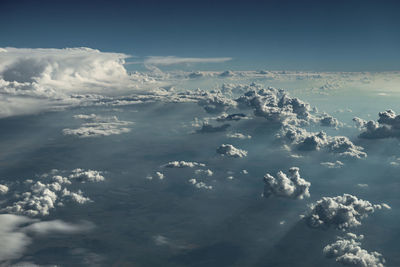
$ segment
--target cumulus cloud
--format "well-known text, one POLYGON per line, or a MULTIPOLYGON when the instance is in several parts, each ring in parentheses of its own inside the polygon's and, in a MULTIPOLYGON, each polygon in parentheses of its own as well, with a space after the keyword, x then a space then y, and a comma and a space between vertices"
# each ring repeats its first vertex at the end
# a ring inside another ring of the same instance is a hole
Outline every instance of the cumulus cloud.
POLYGON ((199 181, 196 180, 198 179, 193 178, 191 179, 189 179, 189 183, 194 185, 196 188, 201 189, 205 189, 210 190, 214 187, 208 185, 203 182, 199 181))
POLYGON ((369 120, 371 121, 366 121, 357 117, 356 116, 353 120, 356 124, 357 127, 364 131, 358 136, 361 138, 371 139, 392 138, 396 138, 400 137, 400 115, 396 115, 396 113, 392 110, 387 110, 378 114, 379 118, 377 121, 369 120))
POLYGON ((33 238, 38 235, 43 237, 43 236, 54 233, 63 234, 74 234, 93 229, 93 224, 88 222, 83 222, 76 224, 68 223, 60 220, 44 221, 40 221, 36 219, 32 219, 27 217, 10 214, 0 214, 0 235, 1 239, 0 248, 0 263, 8 265, 10 260, 17 259, 21 257, 29 245, 33 242, 33 238))
POLYGON ((157 65, 164 66, 180 64, 205 63, 221 63, 226 62, 231 60, 233 59, 229 57, 211 58, 194 58, 186 57, 164 56, 149 56, 151 57, 147 57, 144 61, 144 64, 149 65, 157 65))
POLYGON ((225 156, 237 158, 247 157, 247 151, 240 149, 236 148, 232 145, 228 144, 223 144, 216 149, 217 153, 222 155, 225 156))
POLYGON ((385 263, 385 259, 383 258, 382 254, 375 251, 369 252, 361 247, 361 241, 365 237, 362 235, 357 235, 352 233, 348 233, 343 237, 337 237, 337 240, 335 242, 324 247, 323 254, 328 258, 335 258, 337 262, 347 266, 370 267, 383 267, 385 263))
POLYGON ((73 135, 77 136, 81 138, 96 137, 114 135, 130 132, 132 130, 128 126, 134 123, 127 121, 121 121, 115 116, 101 116, 94 114, 86 115, 80 114, 73 117, 87 121, 81 125, 81 127, 74 129, 68 129, 70 128, 63 129, 63 135, 73 135))
POLYGON ((141 90, 159 83, 156 79, 146 74, 136 73, 128 74, 124 66, 125 60, 130 56, 119 53, 105 53, 98 50, 87 48, 45 49, 12 48, 6 47, 0 54, 0 117, 16 115, 68 107, 96 101, 100 94, 109 95, 115 95, 134 90, 141 90))
POLYGON ((198 167, 205 167, 205 164, 196 162, 178 161, 171 161, 164 165, 163 166, 163 167, 168 168, 183 168, 187 167, 191 168, 198 167))
POLYGON ((266 88, 262 88, 258 85, 253 83, 250 86, 248 91, 238 98, 236 100, 240 107, 252 108, 255 116, 263 117, 270 122, 283 124, 300 125, 307 125, 311 123, 318 123, 323 126, 330 126, 337 127, 341 125, 338 120, 325 113, 319 114, 315 108, 313 108, 307 103, 297 98, 290 97, 288 93, 284 90, 271 87, 266 88))
POLYGON ((264 177, 264 191, 263 196, 266 198, 273 196, 288 198, 297 199, 301 199, 310 197, 309 189, 312 184, 300 177, 299 168, 295 167, 289 168, 289 174, 287 175, 280 170, 275 177, 267 173, 264 177))
POLYGON ((301 151, 317 151, 323 149, 329 152, 335 153, 341 156, 344 156, 358 158, 363 158, 368 157, 366 153, 362 151, 364 149, 360 146, 357 146, 346 137, 344 136, 328 136, 324 131, 316 132, 309 132, 302 128, 295 126, 289 125, 285 125, 277 136, 284 139, 301 151))
POLYGON ((334 162, 321 162, 320 165, 321 165, 328 168, 342 168, 344 165, 345 164, 338 160, 334 162))
POLYGON ((71 192, 68 188, 74 181, 85 182, 95 182, 104 181, 104 178, 101 174, 101 172, 91 170, 75 169, 69 175, 65 175, 65 172, 54 170, 39 177, 40 180, 35 181, 31 179, 27 179, 22 183, 15 182, 12 186, 13 190, 13 194, 4 194, 3 198, 4 198, 0 205, 0 211, 10 213, 31 216, 45 216, 50 214, 50 211, 54 209, 58 206, 63 206, 65 201, 71 201, 79 204, 83 204, 91 201, 89 198, 84 196, 82 191, 71 192))
POLYGON ((372 204, 368 201, 360 199, 350 194, 344 194, 343 196, 331 197, 325 197, 310 205, 310 210, 306 216, 306 220, 309 226, 316 228, 319 227, 326 227, 333 226, 339 229, 345 229, 361 225, 361 220, 365 218, 370 214, 374 213, 375 210, 384 208, 389 209, 391 208, 386 204, 372 204))

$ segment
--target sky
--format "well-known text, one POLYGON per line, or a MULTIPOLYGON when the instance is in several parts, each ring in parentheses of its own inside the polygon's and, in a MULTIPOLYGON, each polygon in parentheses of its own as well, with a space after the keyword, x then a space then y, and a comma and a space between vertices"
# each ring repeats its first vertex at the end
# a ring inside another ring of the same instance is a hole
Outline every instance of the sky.
MULTIPOLYGON (((126 53, 133 56, 130 61, 142 61, 149 56, 204 57, 229 57, 233 59, 229 62, 209 64, 205 63, 183 66, 190 69, 229 69, 236 70, 259 69, 327 71, 388 71, 400 69, 400 55, 398 51, 400 36, 398 29, 400 25, 400 3, 396 1, 205 1, 95 1, 15 1, 1 0, 0 5, 0 47, 40 48, 91 47, 102 51, 126 53)), ((138 68, 137 64, 129 64, 128 71, 138 68)))

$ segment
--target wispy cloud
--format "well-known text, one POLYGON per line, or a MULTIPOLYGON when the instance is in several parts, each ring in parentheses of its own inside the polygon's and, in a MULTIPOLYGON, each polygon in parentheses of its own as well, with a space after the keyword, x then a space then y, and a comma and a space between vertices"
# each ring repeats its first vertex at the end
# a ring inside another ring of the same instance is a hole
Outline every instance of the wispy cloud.
POLYGON ((170 56, 149 56, 151 57, 147 57, 144 61, 144 64, 151 65, 163 65, 165 66, 170 65, 181 64, 200 63, 221 63, 232 60, 233 59, 229 57, 211 58, 190 58, 170 56))

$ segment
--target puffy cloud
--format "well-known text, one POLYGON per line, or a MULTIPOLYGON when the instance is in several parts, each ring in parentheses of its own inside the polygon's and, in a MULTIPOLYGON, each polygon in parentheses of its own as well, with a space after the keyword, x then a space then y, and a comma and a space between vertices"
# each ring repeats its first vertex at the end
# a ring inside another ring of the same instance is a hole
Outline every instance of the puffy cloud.
POLYGON ((121 95, 121 92, 126 92, 134 90, 143 90, 150 85, 162 84, 148 74, 136 73, 128 74, 124 66, 125 60, 130 56, 119 53, 105 53, 98 50, 87 48, 45 49, 13 48, 7 47, 0 54, 0 117, 16 115, 63 108, 96 101, 98 94, 108 94, 121 95))
POLYGON ((309 189, 311 185, 311 183, 301 178, 299 172, 299 168, 295 167, 289 168, 289 174, 287 175, 280 170, 275 177, 267 173, 264 177, 264 190, 263 197, 267 198, 273 195, 273 196, 289 198, 297 199, 301 199, 310 197, 309 189))
POLYGON ((340 161, 338 160, 334 162, 321 162, 320 165, 321 165, 328 168, 341 168, 345 165, 340 161))
POLYGON ((247 155, 247 151, 240 149, 236 148, 232 145, 228 144, 222 144, 222 145, 218 147, 216 151, 220 154, 223 155, 231 157, 239 158, 246 157, 247 155))
POLYGON ((361 220, 365 218, 377 209, 391 209, 387 204, 371 204, 369 201, 363 200, 349 194, 344 194, 343 196, 331 197, 325 197, 310 205, 310 209, 306 217, 306 220, 309 226, 317 228, 318 227, 326 227, 333 226, 339 229, 345 229, 361 225, 361 220))
POLYGON ((328 258, 335 258, 337 262, 338 262, 344 265, 348 265, 362 267, 384 267, 385 260, 382 255, 382 254, 375 251, 373 252, 369 252, 366 250, 361 248, 361 240, 365 237, 362 235, 357 235, 352 233, 348 233, 343 237, 337 237, 337 240, 335 242, 324 247, 323 251, 324 255, 328 258))
POLYGON ((194 178, 190 179, 189 178, 189 183, 193 184, 196 188, 201 189, 205 189, 209 190, 213 189, 213 187, 206 184, 204 182, 198 181, 194 178))
POLYGON ((68 223, 60 220, 44 221, 40 221, 36 219, 32 219, 27 217, 10 214, 0 214, 0 235, 1 239, 0 248, 0 264, 9 265, 11 260, 17 259, 21 257, 27 248, 33 241, 33 239, 36 235, 43 236, 54 233, 63 234, 74 234, 93 229, 93 224, 87 222, 83 222, 76 224, 68 223))
POLYGON ((309 132, 302 128, 295 126, 287 125, 283 127, 278 135, 278 137, 286 139, 290 143, 295 146, 298 150, 309 151, 319 150, 324 149, 330 152, 335 153, 341 156, 345 156, 357 158, 363 158, 368 157, 366 153, 362 151, 364 149, 362 147, 354 145, 347 137, 343 136, 329 136, 323 131, 317 133, 313 132, 309 132))
POLYGON ((263 117, 271 122, 284 124, 301 125, 307 125, 311 123, 319 123, 323 126, 331 126, 336 127, 341 125, 338 120, 325 113, 321 114, 318 114, 316 109, 311 107, 309 104, 297 98, 292 98, 285 90, 273 88, 274 87, 262 88, 255 84, 251 84, 248 91, 238 98, 236 100, 241 108, 246 107, 254 109, 254 116, 263 117))
POLYGON ((164 179, 165 175, 164 174, 160 172, 156 172, 156 176, 161 180, 164 179))
POLYGON ((150 56, 152 57, 148 57, 144 60, 144 64, 149 65, 156 65, 165 66, 179 64, 183 64, 202 63, 221 63, 226 62, 231 60, 233 59, 229 57, 215 58, 190 58, 170 56, 150 56))
POLYGON ((83 204, 90 201, 90 198, 84 196, 82 191, 72 192, 66 188, 74 181, 87 182, 95 182, 104 181, 104 178, 101 174, 101 172, 90 170, 76 169, 71 172, 70 175, 63 176, 64 172, 54 170, 39 177, 42 180, 35 181, 28 179, 21 183, 17 182, 11 185, 15 189, 12 195, 6 194, 4 200, 0 205, 0 211, 10 213, 32 216, 45 216, 50 214, 50 211, 58 206, 64 205, 64 201, 69 199, 71 201, 79 204, 83 204))
POLYGON ((0 185, 0 195, 5 194, 7 193, 9 189, 8 186, 1 184, 0 185))
POLYGON ((70 128, 63 129, 63 135, 73 135, 77 136, 81 138, 94 137, 114 135, 130 132, 131 128, 126 127, 134 123, 127 121, 121 121, 115 116, 110 116, 106 117, 93 114, 87 115, 80 114, 73 117, 82 120, 88 121, 82 124, 80 128, 74 129, 68 129, 70 128))
POLYGON ((366 121, 357 117, 356 116, 353 120, 358 128, 362 129, 363 131, 359 136, 360 138, 373 139, 389 138, 393 137, 397 138, 400 137, 400 115, 396 115, 396 113, 392 110, 387 110, 378 114, 379 118, 377 121, 369 120, 371 121, 366 121))
POLYGON ((226 136, 229 138, 244 139, 251 139, 251 136, 249 135, 245 135, 241 133, 228 133, 226 136))
POLYGON ((191 168, 198 167, 205 167, 205 164, 196 162, 178 161, 171 161, 164 165, 163 166, 163 167, 168 168, 183 168, 187 167, 191 168))

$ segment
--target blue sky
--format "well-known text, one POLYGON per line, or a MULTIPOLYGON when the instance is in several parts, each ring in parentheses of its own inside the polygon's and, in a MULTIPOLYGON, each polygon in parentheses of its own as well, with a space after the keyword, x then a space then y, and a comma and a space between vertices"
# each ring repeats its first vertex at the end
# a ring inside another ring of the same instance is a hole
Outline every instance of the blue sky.
MULTIPOLYGON (((0 46, 57 48, 83 46, 99 49, 103 51, 123 52, 136 56, 138 61, 147 56, 209 57, 233 57, 229 63, 207 64, 197 64, 188 68, 207 69, 251 69, 341 71, 369 71, 400 70, 400 54, 399 50, 400 38, 400 4, 396 1, 210 1, 116 1, 14 1, 1 0, 0 5, 0 46)), ((127 68, 136 68, 131 65, 127 68)))

